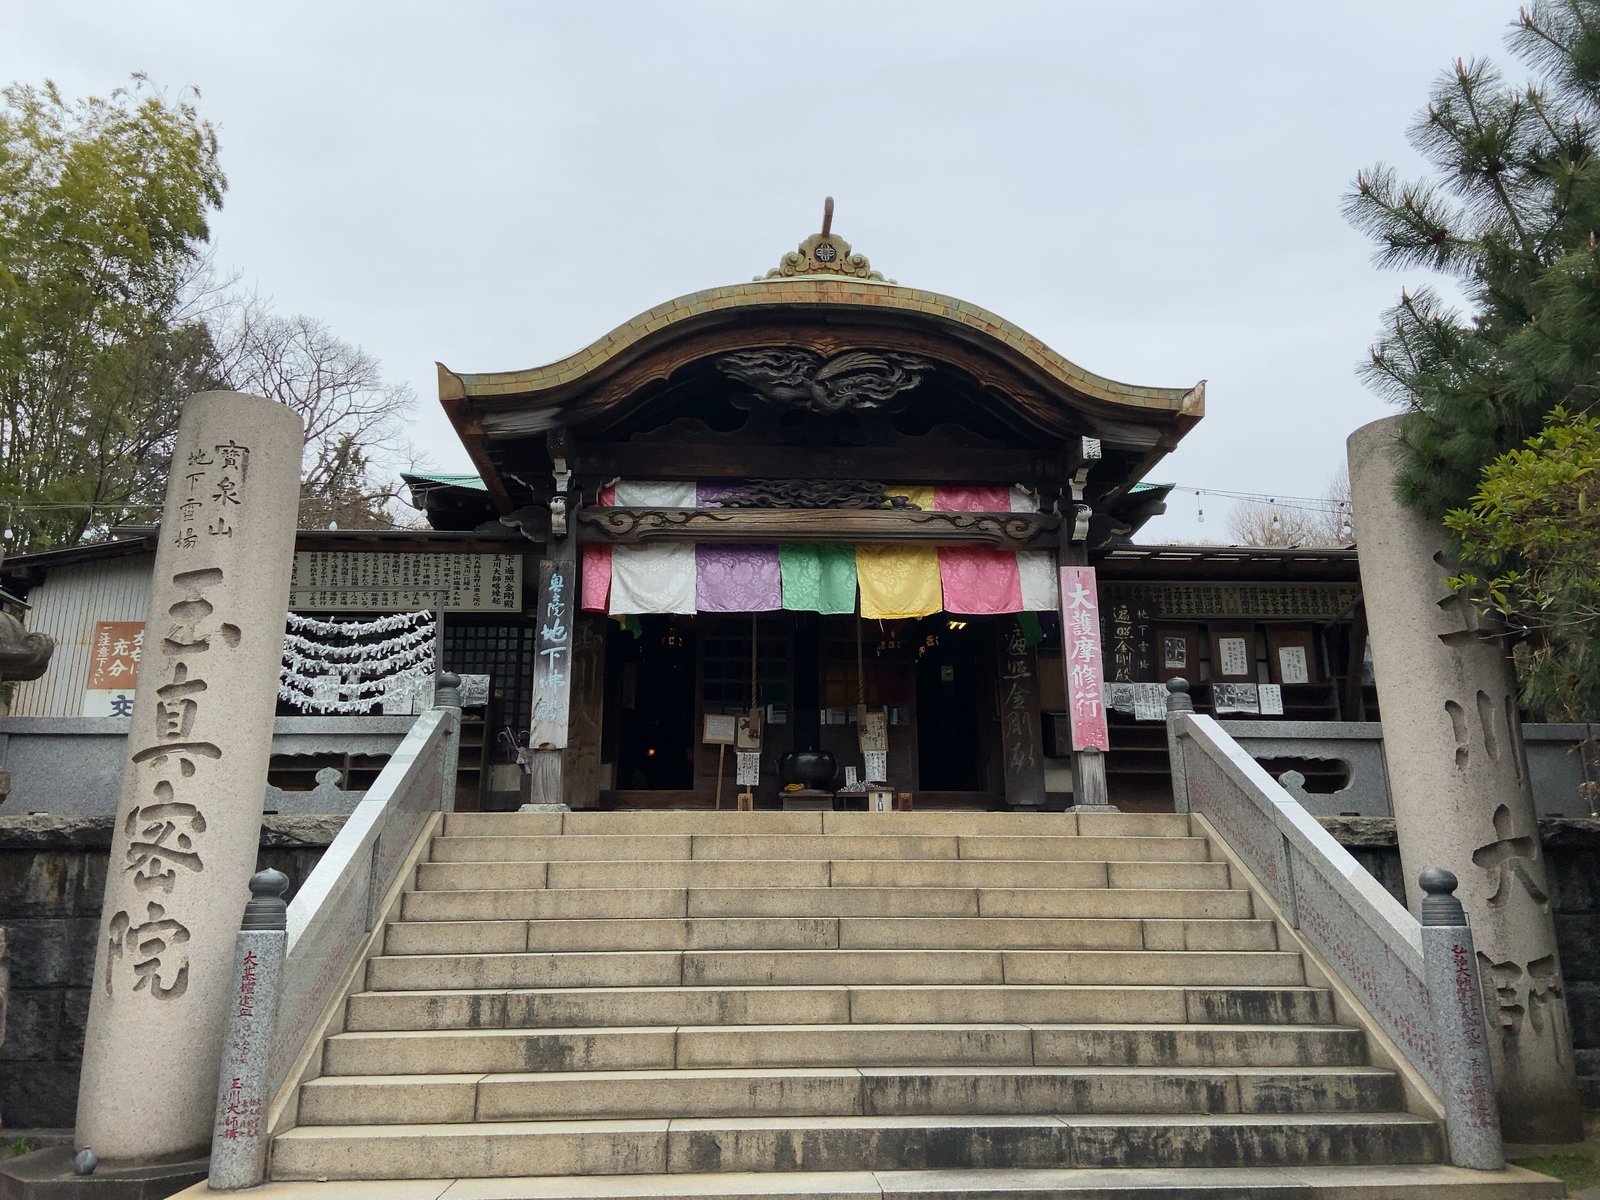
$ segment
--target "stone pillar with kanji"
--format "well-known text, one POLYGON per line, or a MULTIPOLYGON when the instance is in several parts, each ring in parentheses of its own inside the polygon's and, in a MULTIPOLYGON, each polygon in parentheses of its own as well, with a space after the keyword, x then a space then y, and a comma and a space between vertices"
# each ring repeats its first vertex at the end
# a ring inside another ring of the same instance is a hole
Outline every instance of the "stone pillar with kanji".
POLYGON ((295 412, 273 401, 229 392, 207 392, 190 397, 184 408, 174 449, 155 560, 145 639, 110 853, 86 1035, 75 1140, 105 1163, 150 1163, 204 1155, 211 1139, 221 1041, 232 995, 234 944, 257 855, 278 684, 298 505, 303 424, 295 412))
POLYGON ((1416 882, 1424 869, 1443 868, 1459 879, 1458 895, 1472 929, 1489 1022, 1496 1088, 1505 1137, 1512 1142, 1558 1142, 1582 1138, 1582 1109, 1577 1096, 1570 1024, 1553 920, 1551 896, 1522 737, 1513 667, 1502 633, 1445 583, 1452 571, 1442 525, 1397 502, 1394 453, 1403 417, 1393 417, 1358 428, 1348 441, 1352 498, 1393 808, 1410 908, 1420 913, 1423 898, 1416 882))

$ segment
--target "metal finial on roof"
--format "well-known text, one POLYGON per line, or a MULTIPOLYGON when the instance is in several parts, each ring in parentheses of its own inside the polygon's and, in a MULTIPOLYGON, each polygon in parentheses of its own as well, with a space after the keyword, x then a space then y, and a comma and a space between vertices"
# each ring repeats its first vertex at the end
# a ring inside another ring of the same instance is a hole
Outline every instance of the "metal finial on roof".
POLYGON ((882 274, 872 268, 866 256, 852 253, 850 244, 831 231, 835 200, 829 195, 825 200, 821 232, 813 235, 802 242, 796 251, 786 253, 775 268, 765 274, 767 279, 823 274, 844 275, 868 280, 885 281, 882 274))

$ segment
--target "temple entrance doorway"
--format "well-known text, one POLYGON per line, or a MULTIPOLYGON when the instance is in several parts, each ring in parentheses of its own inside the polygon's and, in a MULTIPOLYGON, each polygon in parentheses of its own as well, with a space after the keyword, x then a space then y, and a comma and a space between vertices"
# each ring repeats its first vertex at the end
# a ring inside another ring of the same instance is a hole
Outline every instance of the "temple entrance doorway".
POLYGON ((615 664, 607 683, 613 683, 617 694, 616 783, 618 791, 691 792, 695 785, 696 726, 696 670, 699 640, 693 623, 665 615, 638 616, 627 628, 611 628, 607 659, 615 664))

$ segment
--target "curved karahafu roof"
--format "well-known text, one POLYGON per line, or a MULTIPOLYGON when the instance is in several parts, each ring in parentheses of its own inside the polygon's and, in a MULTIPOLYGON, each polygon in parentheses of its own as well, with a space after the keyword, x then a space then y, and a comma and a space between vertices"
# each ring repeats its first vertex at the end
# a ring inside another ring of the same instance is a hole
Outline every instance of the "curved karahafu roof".
MULTIPOLYGON (((520 483, 550 460, 542 448, 550 431, 564 429, 576 445, 625 440, 644 426, 662 427, 692 398, 701 403, 710 386, 736 388, 740 382, 727 357, 777 350, 817 364, 889 359, 917 363, 927 381, 908 400, 952 415, 945 425, 972 423, 987 434, 982 444, 1045 456, 1076 455, 1081 438, 1099 439, 1106 459, 1096 474, 1103 502, 1125 494, 1204 414, 1204 382, 1186 387, 1150 387, 1121 383, 1090 372, 991 311, 959 299, 885 280, 831 228, 831 206, 821 233, 810 236, 764 277, 748 283, 712 288, 665 302, 629 320, 573 355, 542 367, 494 373, 460 373, 439 364, 440 401, 470 452, 490 494, 504 511, 529 499, 520 483)), ((687 462, 680 473, 658 452, 667 477, 696 477, 687 462)), ((626 474, 625 465, 608 458, 605 469, 626 474)), ((995 481, 1030 482, 1008 474, 995 481)))

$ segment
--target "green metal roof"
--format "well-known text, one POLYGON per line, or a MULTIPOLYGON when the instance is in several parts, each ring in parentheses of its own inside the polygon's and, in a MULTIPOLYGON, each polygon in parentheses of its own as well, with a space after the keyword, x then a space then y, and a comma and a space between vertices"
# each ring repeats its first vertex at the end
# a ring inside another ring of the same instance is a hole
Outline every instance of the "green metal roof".
POLYGON ((401 477, 409 483, 430 483, 446 486, 460 487, 469 490, 486 492, 487 488, 480 476, 475 474, 430 473, 423 472, 406 472, 401 477))

